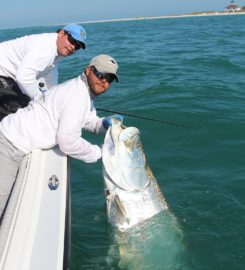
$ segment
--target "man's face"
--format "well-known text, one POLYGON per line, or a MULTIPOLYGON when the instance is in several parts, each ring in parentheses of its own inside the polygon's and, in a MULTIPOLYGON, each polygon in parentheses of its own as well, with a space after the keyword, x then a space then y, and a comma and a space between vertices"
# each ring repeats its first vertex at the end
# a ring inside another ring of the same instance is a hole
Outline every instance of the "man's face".
POLYGON ((94 73, 91 67, 87 67, 85 71, 86 72, 88 84, 90 88, 91 92, 97 96, 98 96, 107 91, 107 90, 110 86, 110 83, 105 79, 98 78, 94 73))
POLYGON ((64 30, 60 30, 58 34, 57 41, 57 50, 58 54, 65 57, 71 55, 76 51, 75 46, 75 45, 70 42, 69 39, 68 34, 65 33, 64 30))

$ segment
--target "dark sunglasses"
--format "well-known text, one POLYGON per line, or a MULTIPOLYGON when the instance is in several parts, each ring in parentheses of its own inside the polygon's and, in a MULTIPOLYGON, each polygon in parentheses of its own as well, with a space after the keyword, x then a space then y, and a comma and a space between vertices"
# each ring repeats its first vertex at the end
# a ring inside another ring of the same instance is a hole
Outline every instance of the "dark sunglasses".
POLYGON ((75 50, 78 50, 82 48, 84 49, 85 48, 83 43, 73 38, 70 33, 65 31, 66 36, 67 34, 68 40, 75 48, 75 50))
POLYGON ((115 77, 115 75, 110 73, 103 73, 98 71, 95 67, 96 66, 92 66, 90 67, 94 74, 97 78, 102 80, 104 79, 110 84, 114 81, 115 77))

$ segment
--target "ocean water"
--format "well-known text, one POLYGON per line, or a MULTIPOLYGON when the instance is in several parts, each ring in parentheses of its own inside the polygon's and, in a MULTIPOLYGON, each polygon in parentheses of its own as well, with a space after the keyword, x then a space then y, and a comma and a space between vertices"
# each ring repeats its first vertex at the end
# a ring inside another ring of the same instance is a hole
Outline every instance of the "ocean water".
MULTIPOLYGON (((245 43, 244 14, 234 16, 218 16, 145 20, 84 24, 88 34, 87 49, 64 60, 59 67, 61 82, 79 75, 93 56, 102 53, 109 53, 119 61, 119 84, 113 83, 110 90, 95 101, 98 107, 159 119, 173 123, 189 125, 196 128, 189 128, 128 117, 124 118, 124 125, 138 127, 141 132, 141 138, 148 161, 177 223, 162 217, 146 228, 144 233, 137 231, 131 235, 118 235, 107 223, 105 210, 101 161, 94 164, 85 164, 76 160, 71 161, 71 185, 72 189, 71 270, 116 269, 138 269, 241 270, 245 267, 245 103, 245 43), (179 250, 181 240, 181 259, 173 259, 177 248, 179 250), (173 235, 178 231, 181 236, 173 235)), ((26 34, 57 30, 57 27, 36 27, 0 31, 0 41, 26 34)), ((93 143, 103 144, 103 136, 87 134, 83 135, 93 143)), ((108 114, 98 112, 102 117, 108 114)))

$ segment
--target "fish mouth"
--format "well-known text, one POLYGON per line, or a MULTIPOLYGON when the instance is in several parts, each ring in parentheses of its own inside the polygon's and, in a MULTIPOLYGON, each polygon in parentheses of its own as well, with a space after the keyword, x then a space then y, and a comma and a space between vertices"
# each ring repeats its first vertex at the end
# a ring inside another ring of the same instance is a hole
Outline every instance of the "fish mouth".
POLYGON ((133 127, 130 127, 122 126, 122 130, 119 134, 118 139, 119 142, 129 142, 134 143, 137 139, 138 141, 139 135, 140 137, 140 132, 137 128, 133 127))
POLYGON ((112 126, 108 129, 102 149, 102 158, 104 170, 106 172, 107 178, 112 183, 121 189, 128 191, 137 191, 141 190, 145 188, 149 185, 151 179, 147 169, 146 160, 142 147, 140 139, 140 131, 135 127, 127 127, 123 125, 120 121, 112 121, 112 126))
POLYGON ((135 144, 138 140, 139 142, 140 132, 136 127, 128 127, 124 125, 123 125, 121 121, 114 118, 112 120, 112 125, 109 129, 109 130, 111 137, 112 141, 115 147, 120 143, 131 144, 135 144))

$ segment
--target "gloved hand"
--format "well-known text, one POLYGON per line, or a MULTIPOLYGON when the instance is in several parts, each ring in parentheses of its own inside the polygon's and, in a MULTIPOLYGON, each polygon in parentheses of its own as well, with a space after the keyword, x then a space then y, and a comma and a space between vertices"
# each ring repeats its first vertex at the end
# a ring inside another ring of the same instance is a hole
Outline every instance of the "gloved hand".
POLYGON ((105 117, 102 121, 102 123, 105 129, 106 129, 110 128, 108 127, 112 125, 112 118, 114 118, 119 121, 122 122, 123 122, 123 118, 124 118, 122 115, 116 114, 111 116, 105 117))

